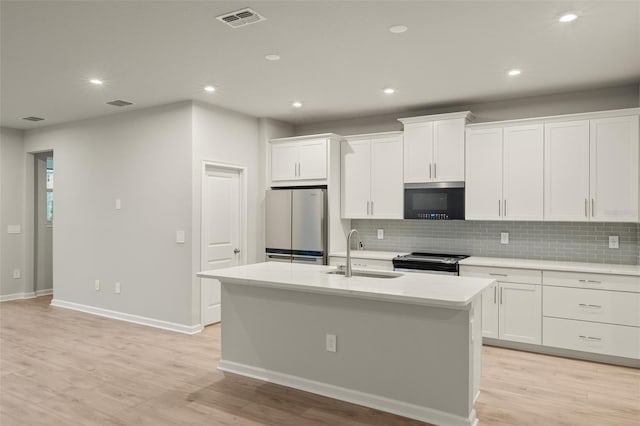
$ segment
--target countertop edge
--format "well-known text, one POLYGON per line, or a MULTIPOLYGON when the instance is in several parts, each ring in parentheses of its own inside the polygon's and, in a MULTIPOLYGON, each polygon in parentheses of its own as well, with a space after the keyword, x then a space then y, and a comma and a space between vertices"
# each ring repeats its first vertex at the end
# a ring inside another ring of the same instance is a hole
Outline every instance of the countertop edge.
POLYGON ((464 266, 497 267, 503 268, 526 269, 533 269, 553 271, 571 272, 594 273, 613 275, 636 276, 640 276, 640 265, 601 264, 576 262, 564 263, 562 261, 508 258, 489 258, 474 256, 459 261, 459 265, 464 266), (632 270, 635 266, 637 270, 632 270))

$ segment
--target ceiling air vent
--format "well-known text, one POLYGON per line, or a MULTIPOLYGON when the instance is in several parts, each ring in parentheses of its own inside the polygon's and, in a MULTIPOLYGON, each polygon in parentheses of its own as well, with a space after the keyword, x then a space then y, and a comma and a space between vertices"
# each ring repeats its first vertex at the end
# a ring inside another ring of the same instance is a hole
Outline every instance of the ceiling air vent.
POLYGON ((44 119, 44 118, 32 116, 28 116, 30 117, 24 117, 23 120, 31 121, 34 122, 43 121, 44 119))
POLYGON ((225 14, 215 17, 220 21, 225 23, 233 28, 237 28, 263 21, 267 19, 249 8, 245 8, 233 12, 225 14))
POLYGON ((106 104, 115 106, 120 107, 128 106, 133 104, 134 103, 122 100, 115 100, 107 102, 106 103, 106 104))

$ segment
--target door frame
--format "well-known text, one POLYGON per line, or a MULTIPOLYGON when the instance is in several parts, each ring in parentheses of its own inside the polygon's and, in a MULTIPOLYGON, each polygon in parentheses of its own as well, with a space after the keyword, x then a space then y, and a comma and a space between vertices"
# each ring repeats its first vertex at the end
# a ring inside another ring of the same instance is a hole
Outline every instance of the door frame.
MULTIPOLYGON (((240 206, 240 240, 242 247, 239 260, 242 265, 247 264, 248 230, 247 232, 248 214, 248 183, 247 174, 248 170, 246 166, 239 165, 208 160, 203 160, 201 168, 200 197, 200 221, 199 250, 199 270, 202 271, 204 266, 203 257, 205 252, 204 247, 205 237, 203 239, 205 210, 205 183, 207 170, 215 169, 214 170, 238 173, 240 181, 240 188, 241 194, 239 194, 240 206)), ((203 278, 200 278, 200 316, 202 325, 203 313, 203 301, 202 282, 203 278)))

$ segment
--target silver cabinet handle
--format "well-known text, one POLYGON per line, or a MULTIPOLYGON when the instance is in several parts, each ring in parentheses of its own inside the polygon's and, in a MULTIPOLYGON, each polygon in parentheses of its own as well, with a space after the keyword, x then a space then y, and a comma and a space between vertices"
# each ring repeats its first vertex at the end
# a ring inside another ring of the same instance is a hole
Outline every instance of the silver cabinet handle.
POLYGON ((374 203, 375 202, 371 201, 371 215, 374 215, 374 203))
POLYGON ((493 276, 497 276, 506 277, 509 275, 505 274, 493 273, 489 273, 489 275, 493 276))
POLYGON ((497 302, 497 286, 494 286, 494 304, 498 303, 497 302))
POLYGON ((582 283, 591 283, 600 284, 603 282, 595 280, 582 279, 577 280, 582 283))
POLYGON ((593 308, 600 309, 603 307, 600 305, 590 304, 586 304, 580 303, 579 306, 585 308, 593 308))
POLYGON ((500 291, 500 304, 503 304, 503 289, 501 286, 500 291))
POLYGON ((587 208, 588 202, 586 197, 585 200, 584 207, 585 217, 588 217, 588 206, 587 208))
POLYGON ((595 341, 602 341, 602 338, 598 337, 588 336, 584 335, 580 335, 579 338, 584 340, 595 341))
POLYGON ((233 250, 234 255, 235 254, 239 254, 240 253, 240 249, 236 248, 233 250))
POLYGON ((595 217, 595 209, 594 204, 595 202, 593 197, 591 200, 591 217, 595 217))
POLYGON ((429 177, 431 180, 432 176, 432 163, 429 163, 429 177))
POLYGON ((502 201, 498 200, 498 216, 501 216, 501 202, 502 201))
POLYGON ((507 202, 505 198, 504 202, 504 206, 503 210, 505 218, 507 215, 507 202))
POLYGON ((370 203, 371 202, 367 201, 367 215, 371 214, 370 213, 370 203))
POLYGON ((433 163, 434 177, 435 180, 437 177, 437 168, 436 170, 437 163, 433 163))

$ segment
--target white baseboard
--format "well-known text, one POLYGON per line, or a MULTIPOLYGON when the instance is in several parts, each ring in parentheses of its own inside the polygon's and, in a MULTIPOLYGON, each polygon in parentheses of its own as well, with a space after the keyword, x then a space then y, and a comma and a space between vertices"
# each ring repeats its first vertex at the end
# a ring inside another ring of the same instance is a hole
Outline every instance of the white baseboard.
POLYGON ((18 300, 29 299, 42 296, 49 295, 53 294, 53 289, 46 289, 42 290, 39 290, 35 292, 30 292, 16 293, 5 295, 0 295, 0 302, 10 301, 14 300, 18 300))
POLYGON ((181 324, 130 314, 120 312, 91 306, 66 301, 58 299, 53 299, 50 305, 57 307, 78 311, 91 314, 109 318, 162 329, 192 335, 201 332, 203 328, 200 324, 193 326, 188 326, 181 324))
POLYGON ((473 409, 468 418, 466 418, 434 409, 359 391, 312 380, 225 360, 220 360, 218 369, 222 371, 241 375, 297 389, 364 406, 418 420, 443 426, 472 426, 477 425, 478 420, 473 409))

